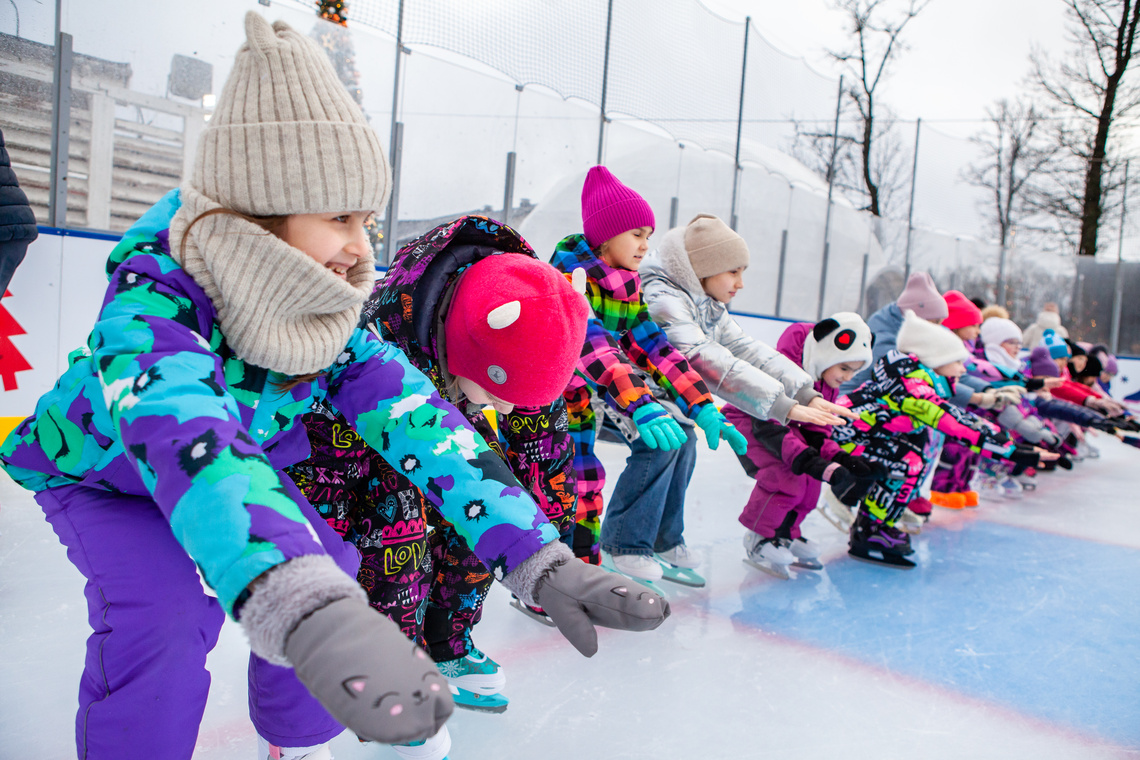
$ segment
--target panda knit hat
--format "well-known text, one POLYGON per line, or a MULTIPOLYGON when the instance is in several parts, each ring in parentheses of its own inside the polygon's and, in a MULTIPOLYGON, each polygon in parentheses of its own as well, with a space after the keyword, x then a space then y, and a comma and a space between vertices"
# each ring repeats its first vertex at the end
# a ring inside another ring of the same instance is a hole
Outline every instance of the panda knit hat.
POLYGON ((867 367, 873 360, 873 336, 871 330, 858 314, 850 312, 839 312, 817 323, 807 335, 803 348, 803 367, 817 382, 828 368, 841 363, 862 363, 861 369, 867 367))

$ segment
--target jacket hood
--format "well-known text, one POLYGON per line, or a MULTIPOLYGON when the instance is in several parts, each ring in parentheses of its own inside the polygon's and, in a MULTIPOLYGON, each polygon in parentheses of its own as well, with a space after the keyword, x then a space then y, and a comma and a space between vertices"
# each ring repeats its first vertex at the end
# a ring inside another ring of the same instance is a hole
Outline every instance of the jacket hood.
POLYGON ((643 281, 653 277, 664 277, 683 290, 696 302, 703 298, 711 298, 705 292, 691 265, 684 243, 684 228, 678 227, 667 232, 658 248, 650 252, 642 264, 640 270, 643 281))
POLYGON ((167 193, 128 229, 109 255, 105 269, 109 282, 117 267, 137 251, 153 253, 156 240, 162 252, 169 254, 169 228, 172 220, 181 206, 181 192, 177 187, 167 193))
MULTIPOLYGON (((777 342, 776 347, 778 351, 798 366, 803 367, 803 354, 806 341, 814 326, 812 323, 801 322, 792 324, 783 332, 777 342)), ((826 401, 833 402, 841 395, 838 389, 833 389, 819 378, 814 383, 813 388, 822 395, 826 401)))

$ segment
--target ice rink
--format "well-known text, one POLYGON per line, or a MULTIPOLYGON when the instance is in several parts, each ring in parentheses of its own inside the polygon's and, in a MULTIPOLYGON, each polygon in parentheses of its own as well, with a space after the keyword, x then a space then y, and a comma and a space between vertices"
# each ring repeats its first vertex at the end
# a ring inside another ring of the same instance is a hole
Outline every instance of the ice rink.
MULTIPOLYGON (((475 642, 506 668, 511 707, 501 716, 458 711, 448 724, 454 741, 450 760, 625 758, 933 759, 942 758, 1140 758, 1140 452, 1100 434, 1101 458, 1079 463, 1073 471, 1041 475, 1039 488, 1018 501, 991 501, 962 512, 939 509, 916 542, 918 569, 905 572, 849 560, 844 536, 813 512, 804 532, 825 544, 825 570, 781 581, 744 564, 737 514, 751 487, 731 452, 702 450, 688 498, 686 540, 703 558, 708 587, 693 590, 665 583, 673 614, 658 631, 642 634, 602 631, 600 653, 585 660, 552 630, 509 608, 506 590, 496 586, 488 600, 475 642)), ((45 760, 74 757, 73 714, 87 628, 81 581, 30 495, 0 474, 0 759, 45 760)), ((254 760, 256 738, 245 711, 246 647, 240 630, 228 622, 209 664, 214 682, 195 757, 201 760, 254 760)), ((333 743, 337 760, 395 759, 388 747, 360 744, 346 733, 333 743)), ((621 468, 623 448, 608 443, 599 447, 614 477, 621 468)))

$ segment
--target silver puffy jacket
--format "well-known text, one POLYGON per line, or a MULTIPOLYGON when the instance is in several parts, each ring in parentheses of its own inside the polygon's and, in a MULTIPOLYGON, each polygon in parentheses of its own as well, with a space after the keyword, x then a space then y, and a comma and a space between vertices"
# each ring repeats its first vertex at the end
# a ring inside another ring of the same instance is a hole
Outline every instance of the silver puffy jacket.
POLYGON ((797 402, 805 405, 820 394, 813 387, 813 380, 803 369, 771 347, 749 336, 732 317, 725 306, 705 293, 689 262, 683 239, 684 227, 667 232, 658 249, 650 252, 639 268, 643 297, 652 318, 664 329, 671 345, 681 352, 703 378, 713 393, 755 417, 785 423, 788 415, 797 402))

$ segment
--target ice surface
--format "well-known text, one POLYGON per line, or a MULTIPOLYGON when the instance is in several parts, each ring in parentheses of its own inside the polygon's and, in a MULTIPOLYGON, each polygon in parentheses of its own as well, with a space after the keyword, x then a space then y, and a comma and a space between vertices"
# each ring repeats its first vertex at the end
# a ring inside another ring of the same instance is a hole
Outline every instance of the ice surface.
MULTIPOLYGON (((1066 472, 1040 475, 1041 487, 1016 502, 1002 501, 959 512, 937 509, 927 530, 915 539, 919 568, 903 572, 848 560, 843 536, 815 513, 808 518, 804 532, 824 544, 825 571, 780 581, 743 564, 737 513, 751 486, 730 451, 701 451, 689 496, 686 539, 703 559, 706 589, 666 586, 674 613, 658 631, 642 634, 602 631, 600 652, 591 660, 579 656, 557 633, 510 608, 503 588, 493 589, 475 639, 507 671, 510 708, 501 716, 458 711, 451 721, 452 760, 538 758, 836 758, 1113 758, 1140 756, 1140 602, 1140 515, 1136 508, 1140 452, 1099 435, 1103 455, 1066 472)), ((28 493, 0 478, 0 758, 73 758, 73 713, 87 627, 81 580, 28 493)), ((245 711, 246 646, 239 630, 228 622, 208 664, 215 678, 195 757, 200 760, 253 760, 256 739, 245 711)), ((333 743, 337 760, 395 759, 387 747, 360 744, 348 733, 333 743)), ((599 450, 615 478, 623 458, 622 447, 604 443, 599 450)))

